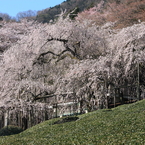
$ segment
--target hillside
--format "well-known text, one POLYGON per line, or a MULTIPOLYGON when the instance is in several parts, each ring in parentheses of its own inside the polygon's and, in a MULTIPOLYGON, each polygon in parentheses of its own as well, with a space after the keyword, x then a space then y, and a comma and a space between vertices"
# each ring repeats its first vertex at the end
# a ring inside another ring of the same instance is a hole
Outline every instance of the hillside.
POLYGON ((50 20, 54 20, 56 17, 56 15, 60 14, 62 9, 64 11, 66 8, 67 12, 70 12, 76 8, 76 7, 80 9, 79 10, 80 12, 93 6, 99 3, 102 0, 68 0, 66 1, 65 1, 59 5, 57 5, 54 7, 49 8, 42 11, 39 11, 37 16, 36 19, 37 21, 45 23, 45 22, 49 22, 50 20))
MULTIPOLYGON (((42 23, 49 22, 51 20, 53 20, 57 18, 57 14, 58 15, 62 12, 60 11, 65 11, 65 9, 67 14, 71 12, 76 8, 78 8, 78 11, 76 12, 81 12, 85 10, 87 10, 93 7, 98 5, 99 3, 103 2, 103 8, 105 9, 108 3, 110 2, 114 2, 114 0, 110 0, 106 1, 102 0, 67 0, 65 1, 60 4, 50 8, 45 9, 41 11, 39 11, 37 16, 36 19, 39 22, 44 22, 42 23)), ((123 0, 119 1, 121 2, 125 1, 123 0)))
POLYGON ((54 124, 57 120, 61 120, 60 118, 47 121, 33 127, 19 134, 5 137, 0 137, 0 144, 12 145, 12 144, 16 145, 20 145, 22 143, 25 145, 35 144, 36 145, 42 144, 47 145, 57 144, 62 145, 66 144, 69 145, 75 144, 80 145, 87 145, 89 144, 96 145, 127 144, 138 144, 142 145, 145 144, 145 128, 144 124, 145 120, 145 100, 129 105, 125 105, 112 109, 108 110, 104 109, 105 110, 100 110, 86 114, 80 115, 78 117, 79 119, 75 121, 58 124, 54 124))
POLYGON ((53 21, 53 20, 58 18, 58 16, 61 12, 62 11, 66 11, 66 15, 71 12, 72 12, 70 18, 74 19, 77 15, 79 15, 78 19, 84 19, 93 20, 97 25, 101 25, 104 24, 109 21, 113 22, 117 22, 118 28, 122 28, 128 26, 130 26, 139 22, 145 20, 145 15, 144 17, 145 11, 145 1, 143 0, 131 0, 133 1, 127 0, 107 0, 109 1, 101 0, 68 0, 56 6, 51 8, 48 8, 42 11, 39 11, 37 16, 36 19, 39 22, 44 22, 42 23, 53 21))
POLYGON ((78 14, 75 20, 70 19, 70 15, 62 12, 54 23, 42 23, 25 19, 21 20, 19 23, 15 22, 8 22, 2 21, 1 26, 0 42, 1 44, 0 49, 1 53, 0 68, 0 119, 1 121, 0 128, 9 125, 16 125, 26 129, 46 120, 65 115, 84 113, 86 111, 90 112, 95 110, 114 107, 121 104, 133 102, 145 99, 145 36, 144 7, 145 5, 143 0, 137 3, 135 0, 130 3, 126 0, 125 3, 112 3, 111 8, 117 9, 115 13, 106 7, 107 13, 103 12, 102 5, 105 3, 101 1, 98 6, 78 14), (128 12, 126 16, 128 21, 124 21, 124 17, 118 17, 122 14, 128 12), (97 23, 100 17, 105 21, 101 25, 97 23), (125 4, 126 6, 124 11, 120 11, 125 4), (133 11, 137 15, 130 15, 133 11))

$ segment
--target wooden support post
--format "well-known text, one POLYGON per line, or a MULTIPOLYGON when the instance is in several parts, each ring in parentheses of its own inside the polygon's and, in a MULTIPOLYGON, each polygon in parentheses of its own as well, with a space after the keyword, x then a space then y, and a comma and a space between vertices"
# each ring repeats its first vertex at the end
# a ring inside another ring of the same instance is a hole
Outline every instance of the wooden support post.
POLYGON ((4 118, 4 126, 8 126, 9 116, 9 111, 8 109, 5 113, 4 118))
POLYGON ((109 92, 106 96, 106 109, 110 108, 109 107, 109 92))
POLYGON ((2 119, 1 126, 4 127, 4 117, 5 117, 3 112, 2 117, 2 119))
POLYGON ((137 72, 138 76, 137 81, 137 99, 140 100, 140 94, 139 90, 140 86, 140 69, 139 62, 137 62, 137 72))
POLYGON ((53 113, 54 111, 54 117, 57 118, 58 109, 57 111, 58 107, 57 103, 53 105, 53 111, 54 109, 53 113))
POLYGON ((115 91, 114 100, 114 107, 116 107, 116 89, 115 87, 115 91))
POLYGON ((2 127, 3 122, 2 124, 3 121, 2 114, 0 114, 0 130, 3 126, 2 127))
POLYGON ((56 102, 56 119, 58 116, 58 104, 56 102))
POLYGON ((123 94, 122 90, 120 93, 121 103, 122 104, 124 104, 123 94))

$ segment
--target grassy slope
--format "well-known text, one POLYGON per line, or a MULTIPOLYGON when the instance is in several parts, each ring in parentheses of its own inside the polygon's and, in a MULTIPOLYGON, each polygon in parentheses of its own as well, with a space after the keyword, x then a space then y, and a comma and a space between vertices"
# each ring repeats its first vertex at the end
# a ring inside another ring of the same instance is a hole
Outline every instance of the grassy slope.
POLYGON ((121 144, 145 144, 145 100, 141 101, 133 104, 120 106, 111 110, 100 110, 86 114, 80 115, 78 120, 74 122, 70 122, 61 124, 52 125, 54 121, 58 120, 60 118, 50 120, 37 125, 17 135, 10 136, 6 137, 0 137, 0 145, 50 145, 88 145, 105 144, 103 145, 110 144, 114 145, 121 144))

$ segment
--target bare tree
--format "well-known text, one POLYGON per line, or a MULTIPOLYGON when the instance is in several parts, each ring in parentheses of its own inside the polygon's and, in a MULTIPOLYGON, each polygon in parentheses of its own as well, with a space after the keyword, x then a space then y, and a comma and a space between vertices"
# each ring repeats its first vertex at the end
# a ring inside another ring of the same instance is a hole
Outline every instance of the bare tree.
POLYGON ((27 10, 29 11, 20 12, 16 15, 16 19, 19 21, 22 19, 26 18, 30 20, 32 20, 36 17, 37 13, 37 11, 27 10))
POLYGON ((1 20, 7 21, 7 22, 13 19, 12 18, 12 17, 5 13, 0 13, 0 17, 3 18, 1 20))

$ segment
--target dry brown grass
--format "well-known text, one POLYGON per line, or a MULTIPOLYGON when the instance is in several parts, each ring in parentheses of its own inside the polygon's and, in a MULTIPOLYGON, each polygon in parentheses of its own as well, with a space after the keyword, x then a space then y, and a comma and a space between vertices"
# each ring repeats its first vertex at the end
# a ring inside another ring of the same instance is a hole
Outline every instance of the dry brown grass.
POLYGON ((84 19, 88 19, 93 21, 97 24, 95 25, 102 25, 107 22, 111 21, 112 22, 116 22, 115 28, 122 28, 133 25, 134 24, 141 23, 139 22, 145 21, 145 0, 126 0, 126 1, 118 3, 118 2, 109 3, 106 5, 105 5, 102 3, 100 3, 97 7, 91 8, 90 9, 80 13, 77 19, 81 20, 84 19), (102 4, 102 6, 99 5, 102 4))

